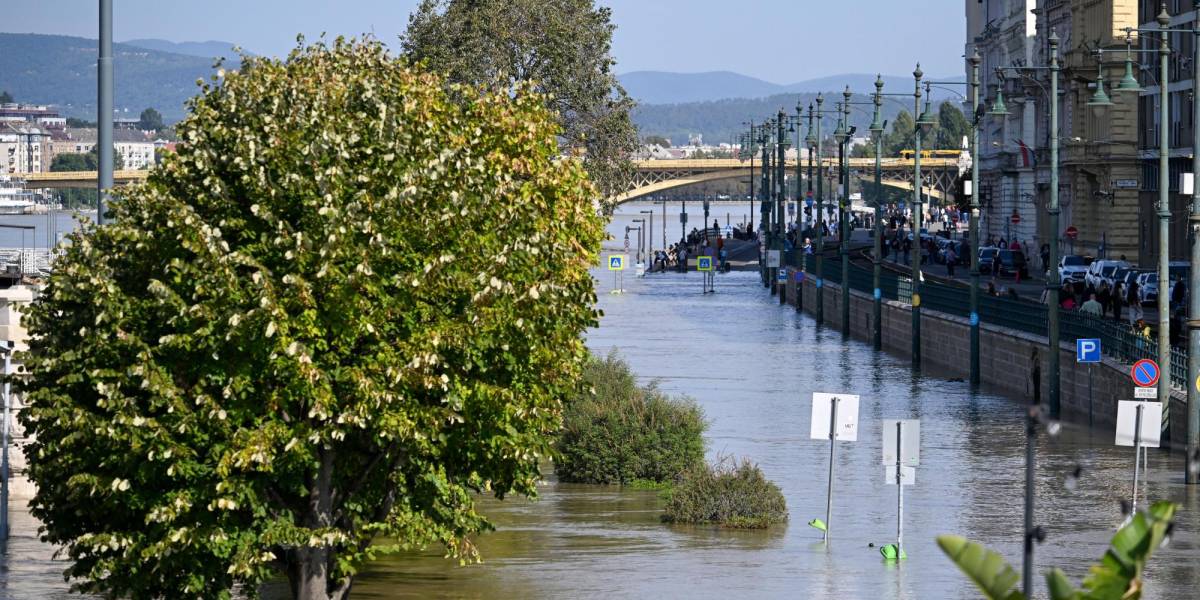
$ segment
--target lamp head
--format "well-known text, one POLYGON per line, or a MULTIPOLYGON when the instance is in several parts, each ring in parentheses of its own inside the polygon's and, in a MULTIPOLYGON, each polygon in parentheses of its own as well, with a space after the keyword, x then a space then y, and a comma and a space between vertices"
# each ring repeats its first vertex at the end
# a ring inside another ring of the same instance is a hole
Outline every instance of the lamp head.
POLYGON ((1005 104, 1002 89, 998 89, 996 98, 993 103, 991 108, 987 111, 989 115, 1000 116, 1006 116, 1010 114, 1005 104))
POLYGON ((930 106, 930 102, 926 99, 924 110, 917 120, 916 125, 920 128, 922 135, 928 135, 936 123, 936 120, 931 111, 930 106))

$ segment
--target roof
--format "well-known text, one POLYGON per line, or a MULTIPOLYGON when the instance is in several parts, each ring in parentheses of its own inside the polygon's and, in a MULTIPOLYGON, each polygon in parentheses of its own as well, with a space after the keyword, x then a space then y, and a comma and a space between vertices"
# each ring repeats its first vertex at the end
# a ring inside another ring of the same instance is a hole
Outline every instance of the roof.
MULTIPOLYGON (((113 129, 113 139, 114 143, 143 143, 152 144, 153 140, 148 137, 144 132, 136 130, 122 129, 113 129)), ((85 143, 95 143, 97 140, 97 129, 93 128, 67 128, 66 132, 70 140, 85 143)))

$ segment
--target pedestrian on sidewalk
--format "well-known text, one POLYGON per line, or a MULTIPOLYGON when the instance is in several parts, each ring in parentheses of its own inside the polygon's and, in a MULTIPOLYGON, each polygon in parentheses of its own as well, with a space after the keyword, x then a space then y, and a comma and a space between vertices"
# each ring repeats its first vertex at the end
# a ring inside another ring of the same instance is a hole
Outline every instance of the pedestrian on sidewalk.
POLYGON ((954 248, 952 243, 946 245, 945 259, 948 277, 953 280, 954 276, 954 268, 959 256, 954 252, 954 248))
POLYGON ((1143 312, 1140 300, 1138 297, 1138 290, 1139 286, 1135 278, 1128 285, 1125 298, 1125 303, 1129 308, 1129 322, 1135 323, 1143 318, 1143 312))
POLYGON ((1111 307, 1114 321, 1121 322, 1121 309, 1125 292, 1124 286, 1121 282, 1117 282, 1114 286, 1110 300, 1111 307))
POLYGON ((1095 294, 1090 294, 1087 301, 1086 300, 1080 308, 1080 313, 1087 314, 1099 318, 1103 316, 1103 309, 1101 304, 1097 299, 1095 294))

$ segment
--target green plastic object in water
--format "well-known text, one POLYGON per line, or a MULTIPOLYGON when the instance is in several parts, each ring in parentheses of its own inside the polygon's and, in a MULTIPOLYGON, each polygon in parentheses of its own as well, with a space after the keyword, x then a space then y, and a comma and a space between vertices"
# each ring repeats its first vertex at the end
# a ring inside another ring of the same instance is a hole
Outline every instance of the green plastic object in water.
POLYGON ((896 544, 888 544, 880 547, 880 551, 885 560, 903 560, 907 558, 906 554, 903 550, 899 550, 899 555, 897 558, 897 548, 896 544))
POLYGON ((827 532, 827 526, 824 521, 818 518, 816 518, 808 522, 808 525, 814 528, 823 532, 827 532))

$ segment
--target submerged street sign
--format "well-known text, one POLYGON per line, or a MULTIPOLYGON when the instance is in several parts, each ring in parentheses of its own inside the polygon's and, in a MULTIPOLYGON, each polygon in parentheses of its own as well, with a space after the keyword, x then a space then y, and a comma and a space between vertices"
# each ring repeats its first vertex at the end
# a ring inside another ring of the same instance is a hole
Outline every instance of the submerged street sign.
POLYGON ((832 437, 838 441, 857 441, 857 420, 859 404, 859 395, 820 393, 813 393, 810 433, 810 439, 831 439, 831 423, 833 427, 832 437), (835 400, 837 405, 836 412, 836 422, 834 422, 833 407, 835 400))
POLYGON ((625 269, 625 261, 626 257, 623 255, 610 255, 608 262, 608 269, 612 271, 619 271, 625 269))
POLYGON ((884 419, 882 427, 882 464, 890 467, 894 473, 897 460, 897 449, 899 445, 900 457, 899 462, 905 466, 915 467, 919 465, 920 431, 920 421, 916 419, 901 420, 895 419, 884 419), (898 423, 903 432, 898 444, 898 423))

